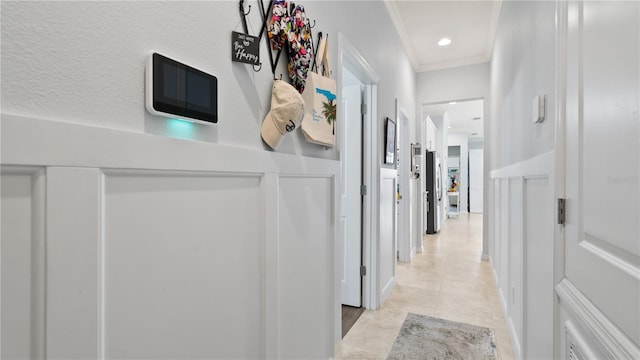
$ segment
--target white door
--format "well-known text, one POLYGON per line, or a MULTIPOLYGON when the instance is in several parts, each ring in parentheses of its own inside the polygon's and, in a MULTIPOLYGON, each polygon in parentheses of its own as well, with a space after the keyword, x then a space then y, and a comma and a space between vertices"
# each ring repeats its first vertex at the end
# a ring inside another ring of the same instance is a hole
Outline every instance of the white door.
POLYGON ((361 280, 360 269, 362 262, 361 244, 362 238, 362 198, 361 194, 362 176, 362 116, 361 112, 362 96, 361 85, 351 85, 343 87, 342 94, 344 109, 345 128, 344 138, 342 170, 343 175, 342 194, 343 212, 342 216, 343 234, 343 248, 344 258, 341 285, 342 303, 350 306, 361 307, 361 280))
MULTIPOLYGON (((607 338, 608 344, 632 341, 637 349, 640 344, 640 210, 639 162, 640 158, 639 135, 639 54, 640 46, 639 26, 640 2, 597 2, 585 1, 578 3, 570 3, 568 10, 567 67, 567 99, 565 179, 566 214, 564 259, 565 265, 565 278, 558 288, 561 295, 561 306, 575 302, 581 304, 576 309, 587 309, 588 316, 580 316, 601 324, 597 329, 620 335, 607 338), (562 297, 565 292, 573 296, 562 297)), ((611 358, 611 353, 600 353, 599 344, 589 341, 597 358, 611 358)))
POLYGON ((470 213, 483 213, 483 149, 469 149, 469 193, 470 197, 469 199, 470 213))

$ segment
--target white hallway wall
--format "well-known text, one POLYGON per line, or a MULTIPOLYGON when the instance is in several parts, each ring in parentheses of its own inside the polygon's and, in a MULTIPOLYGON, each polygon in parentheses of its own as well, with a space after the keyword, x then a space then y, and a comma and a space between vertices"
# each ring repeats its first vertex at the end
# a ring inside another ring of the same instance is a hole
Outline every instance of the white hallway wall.
POLYGON ((336 161, 308 158, 303 163, 290 155, 270 153, 59 122, 3 115, 2 120, 2 358, 99 358, 330 358, 333 348, 335 276, 334 269, 336 211, 339 166, 336 161), (315 308, 314 314, 305 314, 309 307, 315 308))
MULTIPOLYGON (((7 113, 168 136, 172 135, 168 122, 147 112, 144 107, 144 59, 152 51, 157 51, 217 75, 219 91, 219 122, 217 126, 198 126, 190 137, 200 141, 259 149, 267 149, 259 137, 260 125, 269 108, 273 75, 269 68, 265 42, 260 43, 263 69, 256 73, 250 66, 230 61, 230 31, 242 31, 237 0, 181 3, 163 2, 129 2, 114 4, 108 2, 50 3, 3 2, 2 83, 2 112, 7 113)), ((395 117, 395 98, 407 109, 415 109, 415 74, 384 5, 374 1, 366 3, 367 16, 363 16, 363 2, 340 2, 308 1, 303 4, 309 17, 316 22, 314 37, 318 30, 329 35, 333 75, 337 77, 338 33, 342 33, 366 59, 380 78, 379 97, 379 125, 382 130, 384 116, 395 117)), ((338 159, 338 152, 306 143, 302 134, 297 132, 283 141, 278 152, 334 159, 338 159)), ((246 1, 253 7, 248 17, 250 33, 256 35, 261 25, 257 1, 246 1)), ((275 75, 287 74, 286 63, 282 58, 275 75)))
MULTIPOLYGON (((23 289, 17 303, 31 297, 35 305, 47 298, 47 310, 28 312, 18 319, 25 328, 27 352, 43 351, 46 332, 48 356, 86 357, 90 354, 112 354, 120 346, 130 356, 156 355, 112 335, 105 326, 118 309, 122 326, 138 320, 124 316, 134 307, 113 304, 114 299, 148 299, 168 275, 205 281, 209 279, 191 275, 226 273, 209 287, 169 281, 168 292, 186 285, 190 298, 169 297, 147 315, 161 309, 190 309, 200 314, 174 313, 149 330, 148 344, 160 344, 173 336, 164 330, 177 320, 187 333, 213 334, 225 328, 224 313, 237 305, 252 310, 238 313, 238 321, 257 330, 234 329, 228 334, 237 338, 216 348, 192 338, 171 357, 202 357, 257 356, 330 358, 333 341, 339 337, 332 322, 322 316, 309 320, 296 312, 310 306, 337 314, 335 264, 335 191, 339 152, 306 143, 299 131, 285 138, 277 154, 267 151, 259 136, 259 127, 269 108, 272 74, 268 68, 265 44, 261 44, 264 68, 256 74, 249 66, 230 62, 230 30, 242 31, 237 1, 203 2, 48 3, 2 2, 2 164, 7 196, 19 195, 15 207, 33 203, 19 223, 37 230, 30 238, 12 238, 20 244, 14 249, 24 255, 48 241, 47 253, 35 252, 22 267, 34 290, 23 289), (144 59, 153 49, 217 75, 219 83, 219 124, 214 126, 196 125, 191 132, 177 134, 168 120, 150 115, 144 110, 144 59), (139 266, 158 260, 155 269, 197 249, 229 255, 240 271, 231 269, 222 261, 200 274, 198 267, 207 264, 206 255, 188 267, 174 268, 178 273, 148 272, 141 278, 155 285, 131 290, 127 277, 127 267, 111 272, 124 264, 133 272, 136 262, 126 257, 128 246, 137 247, 140 254, 153 254, 157 249, 152 237, 159 236, 167 252, 155 260, 151 256, 140 259, 139 266), (233 214, 219 212, 234 202, 278 210, 274 219, 261 210, 252 214, 246 234, 240 236, 233 214), (182 221, 173 232, 154 232, 145 213, 168 209, 167 217, 182 221), (65 181, 83 185, 95 200, 75 205, 88 211, 88 225, 74 227, 75 200, 81 201, 80 187, 66 187, 65 181), (221 215, 216 233, 223 236, 209 240, 199 235, 212 233, 202 214, 194 217, 204 222, 193 222, 185 214, 196 209, 221 215), (113 223, 112 210, 135 205, 141 208, 126 221, 113 223), (74 300, 85 305, 82 316, 73 315, 65 306, 71 294, 85 294, 74 300), (212 200, 205 203, 186 202, 185 187, 212 200), (86 342, 73 342, 53 334, 97 334, 86 342), (148 188, 148 183, 162 203, 158 207, 141 200, 148 188), (78 282, 54 276, 58 271, 88 274, 78 282), (104 248, 93 248, 96 228, 109 230, 98 239, 104 248), (10 185, 31 179, 31 192, 10 185), (246 258, 238 257, 244 244, 255 250, 246 258), (211 301, 194 306, 188 302, 200 295, 211 301), (232 187, 237 196, 228 198, 217 190, 232 187), (317 251, 322 255, 310 262, 303 254, 317 251), (264 230, 265 238, 256 238, 249 232, 264 230), (196 319, 200 317, 211 320, 204 329, 196 319), (33 139, 21 145, 6 139, 33 139), (91 288, 101 290, 85 293, 72 291, 91 288), (47 211, 47 224, 42 224, 42 211, 47 211), (315 191, 322 196, 314 202, 315 191), (77 264, 69 259, 84 259, 77 264)), ((367 60, 379 77, 378 125, 381 143, 384 116, 394 117, 396 97, 405 109, 415 109, 415 74, 382 2, 366 3, 367 17, 362 16, 363 3, 310 1, 304 4, 318 31, 330 34, 331 58, 336 77, 338 32, 342 33, 367 60)), ((260 29, 258 3, 248 1, 252 6, 249 21, 251 34, 260 29)), ((3 241, 20 232, 3 227, 3 241)), ((277 72, 286 74, 285 61, 280 62, 277 72)), ((415 127, 414 114, 410 114, 410 127, 415 127)))
MULTIPOLYGON (((577 348, 582 348, 587 358, 635 358, 639 357, 637 310, 612 299, 630 299, 629 304, 637 304, 637 252, 632 254, 635 279, 615 269, 600 265, 601 260, 594 258, 577 268, 567 260, 576 257, 585 237, 574 239, 567 236, 569 228, 574 228, 594 214, 595 208, 586 207, 577 196, 567 198, 567 226, 556 225, 556 198, 581 190, 565 189, 563 171, 579 174, 586 165, 577 161, 565 163, 564 152, 572 147, 562 139, 583 139, 583 133, 564 134, 564 122, 577 121, 574 114, 580 112, 580 122, 591 126, 603 117, 581 117, 605 103, 616 104, 616 110, 607 113, 612 124, 622 118, 617 112, 637 108, 637 63, 631 60, 638 57, 637 33, 639 13, 637 4, 618 2, 585 2, 585 15, 567 12, 567 2, 503 2, 491 64, 491 90, 489 138, 490 166, 492 170, 490 207, 494 214, 490 228, 490 253, 506 318, 513 336, 514 347, 519 357, 540 359, 568 357, 569 330, 577 348), (546 119, 541 125, 531 122, 531 103, 536 95, 546 95, 546 119), (568 97, 563 90, 564 82, 576 95, 580 89, 580 101, 565 111, 561 105, 568 97), (601 40, 605 31, 625 39, 612 44, 609 51, 601 40), (575 278, 595 278, 608 276, 580 289, 575 278), (628 83, 612 85, 610 74, 605 71, 630 79, 628 83), (608 57, 626 60, 614 65, 606 61, 608 57), (611 272, 594 271, 596 264, 611 272), (626 322, 631 316, 636 322, 626 322), (600 96, 604 90, 609 96, 600 96)), ((602 154, 612 153, 611 144, 601 143, 597 146, 585 142, 583 152, 593 149, 602 154)), ((604 222, 597 229, 608 240, 608 235, 622 232, 611 222, 604 222)), ((583 178, 571 184, 581 189, 583 178)), ((568 7, 580 6, 581 2, 571 2, 568 7)), ((637 172, 635 183, 629 182, 626 187, 637 186, 637 172)), ((591 199, 591 193, 585 192, 584 197, 591 199)), ((629 229, 634 221, 624 223, 629 229)))
MULTIPOLYGON (((485 151, 489 145, 488 139, 490 135, 486 129, 491 119, 488 103, 490 96, 490 63, 483 63, 455 68, 419 73, 417 77, 417 83, 416 102, 419 107, 423 105, 458 100, 485 99, 483 119, 485 125, 485 151)), ((488 232, 490 221, 490 214, 487 202, 484 203, 483 232, 483 257, 489 256, 488 242, 489 236, 488 232)), ((485 152, 484 184, 489 184, 488 150, 485 152)), ((485 185, 484 192, 484 199, 488 198, 489 188, 485 185)), ((421 114, 422 110, 418 107, 417 114, 421 114)))
POLYGON ((485 202, 490 205, 494 215, 490 227, 492 241, 490 254, 506 319, 510 329, 516 353, 522 358, 553 358, 553 224, 554 192, 553 155, 556 118, 555 113, 555 2, 503 2, 491 62, 491 99, 488 105, 491 121, 487 123, 489 136, 486 142, 485 154, 489 159, 488 166, 493 175, 490 183, 490 200, 485 202), (532 124, 531 106, 534 96, 546 94, 547 104, 546 120, 541 124, 532 124))

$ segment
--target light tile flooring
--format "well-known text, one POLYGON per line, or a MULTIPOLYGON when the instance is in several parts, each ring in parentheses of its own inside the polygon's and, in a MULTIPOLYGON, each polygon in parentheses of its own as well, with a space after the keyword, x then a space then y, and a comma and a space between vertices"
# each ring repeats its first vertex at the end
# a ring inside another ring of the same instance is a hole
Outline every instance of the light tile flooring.
POLYGON ((482 214, 462 214, 457 218, 447 219, 439 234, 423 236, 424 253, 416 255, 411 263, 399 263, 396 269, 396 286, 387 300, 380 309, 365 311, 336 349, 336 359, 386 359, 404 320, 409 312, 437 317, 492 328, 494 332, 498 348, 498 357, 503 360, 515 358, 497 294, 496 287, 490 263, 481 260, 482 242, 482 214))

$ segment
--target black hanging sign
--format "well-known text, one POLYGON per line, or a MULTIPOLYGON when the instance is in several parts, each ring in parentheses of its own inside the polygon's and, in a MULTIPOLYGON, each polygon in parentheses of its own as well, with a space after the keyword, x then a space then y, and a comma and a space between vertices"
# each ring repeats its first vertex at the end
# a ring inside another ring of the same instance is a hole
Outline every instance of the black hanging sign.
POLYGON ((245 63, 255 65, 260 65, 259 56, 259 38, 251 35, 232 31, 232 61, 245 63))

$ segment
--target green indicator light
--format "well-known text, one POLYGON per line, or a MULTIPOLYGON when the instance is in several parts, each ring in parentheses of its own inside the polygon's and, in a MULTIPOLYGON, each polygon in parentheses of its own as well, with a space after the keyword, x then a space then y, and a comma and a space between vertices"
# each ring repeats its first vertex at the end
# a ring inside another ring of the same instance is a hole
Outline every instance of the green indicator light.
POLYGON ((171 135, 176 137, 185 138, 192 138, 194 132, 195 126, 193 122, 188 121, 180 119, 173 118, 168 120, 168 128, 171 135))

